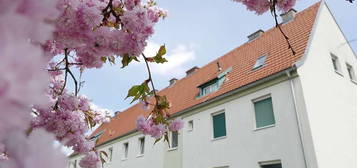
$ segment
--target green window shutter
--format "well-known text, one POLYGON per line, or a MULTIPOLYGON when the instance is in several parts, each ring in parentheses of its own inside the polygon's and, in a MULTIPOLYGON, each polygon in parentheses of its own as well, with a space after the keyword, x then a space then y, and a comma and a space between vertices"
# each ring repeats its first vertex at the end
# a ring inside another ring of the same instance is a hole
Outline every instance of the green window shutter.
POLYGON ((213 118, 213 124, 214 138, 223 137, 221 136, 226 136, 226 128, 225 117, 225 113, 219 113, 221 114, 214 115, 213 118))
POLYGON ((265 99, 254 103, 255 111, 256 123, 256 127, 258 128, 266 126, 275 124, 274 114, 273 112, 272 101, 271 97, 266 99, 265 99))

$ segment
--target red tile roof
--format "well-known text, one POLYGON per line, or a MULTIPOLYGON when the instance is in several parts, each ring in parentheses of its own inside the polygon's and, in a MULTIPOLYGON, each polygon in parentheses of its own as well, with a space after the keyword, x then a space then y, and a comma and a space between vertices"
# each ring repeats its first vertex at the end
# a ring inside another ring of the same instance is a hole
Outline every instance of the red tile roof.
MULTIPOLYGON (((250 42, 248 42, 220 57, 199 69, 189 76, 177 81, 175 84, 160 91, 159 95, 166 95, 172 105, 169 111, 170 115, 176 113, 203 102, 266 77, 291 67, 304 55, 320 3, 318 3, 297 14, 294 20, 283 25, 282 28, 289 38, 293 47, 297 55, 293 55, 281 33, 277 28, 273 28, 262 34, 262 36, 250 42), (198 86, 212 79, 216 78, 218 74, 217 62, 219 62, 222 69, 221 73, 232 66, 231 72, 227 74, 226 79, 219 89, 219 90, 203 97, 197 98, 199 91, 198 86), (264 66, 253 71, 252 68, 258 58, 264 54, 268 55, 264 66)), ((115 116, 111 121, 100 126, 92 135, 96 135, 100 131, 105 130, 103 135, 101 135, 97 143, 99 145, 116 138, 124 135, 136 129, 135 123, 138 116, 143 115, 147 116, 149 112, 142 109, 140 104, 136 104, 115 116)))

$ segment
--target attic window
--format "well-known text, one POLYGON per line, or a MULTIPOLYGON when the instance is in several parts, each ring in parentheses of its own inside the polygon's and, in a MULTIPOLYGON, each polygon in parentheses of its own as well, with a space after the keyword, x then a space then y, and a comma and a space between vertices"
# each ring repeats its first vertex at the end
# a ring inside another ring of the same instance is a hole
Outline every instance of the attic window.
POLYGON ((204 84, 199 87, 200 89, 200 96, 203 96, 213 92, 219 89, 218 78, 216 78, 204 84))
POLYGON ((267 56, 268 55, 262 55, 264 56, 260 56, 257 60, 253 68, 254 69, 256 69, 262 67, 265 63, 267 56))

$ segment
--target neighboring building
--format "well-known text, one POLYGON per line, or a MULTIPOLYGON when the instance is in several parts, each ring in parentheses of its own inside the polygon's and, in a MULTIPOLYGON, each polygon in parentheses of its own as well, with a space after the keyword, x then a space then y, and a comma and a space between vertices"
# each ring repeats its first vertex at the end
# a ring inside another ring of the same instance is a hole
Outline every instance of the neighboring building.
MULTIPOLYGON (((182 117, 186 126, 177 134, 171 135, 171 149, 164 141, 154 145, 154 139, 135 130, 135 121, 139 115, 147 115, 150 111, 145 111, 137 104, 116 115, 110 123, 103 124, 92 134, 98 138, 97 149, 107 151, 110 157, 104 167, 114 168, 274 168, 355 168, 357 157, 357 80, 355 72, 357 67, 357 59, 326 4, 318 3, 299 13, 292 10, 283 16, 282 28, 289 37, 296 54, 292 55, 284 38, 276 27, 264 32, 260 30, 249 36, 248 42, 206 65, 201 68, 194 67, 187 72, 187 76, 180 80, 172 79, 169 86, 158 93, 162 95, 166 95, 172 104, 170 111, 173 117, 182 117)), ((74 164, 78 164, 80 156, 72 154, 70 168, 75 168, 74 164)))

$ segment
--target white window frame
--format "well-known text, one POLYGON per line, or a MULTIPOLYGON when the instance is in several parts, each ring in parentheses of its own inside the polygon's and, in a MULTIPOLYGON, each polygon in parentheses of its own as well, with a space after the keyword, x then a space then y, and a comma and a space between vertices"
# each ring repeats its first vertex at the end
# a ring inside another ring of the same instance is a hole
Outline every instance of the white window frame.
POLYGON ((194 123, 193 120, 189 120, 187 126, 188 124, 188 130, 189 132, 193 131, 194 127, 194 123))
POLYGON ((113 157, 113 147, 109 147, 108 149, 109 157, 108 155, 109 159, 109 162, 111 162, 113 157))
POLYGON ((256 131, 268 128, 275 127, 277 122, 276 120, 276 116, 274 108, 273 99, 271 94, 270 93, 265 95, 264 95, 257 98, 251 100, 252 104, 251 102, 253 114, 254 129, 252 130, 256 131), (262 127, 257 127, 256 115, 255 108, 254 104, 257 102, 267 99, 270 98, 271 98, 272 102, 273 114, 275 122, 274 124, 269 125, 262 127))
POLYGON ((125 144, 124 142, 122 146, 123 150, 123 153, 122 160, 127 160, 129 156, 129 142, 125 142, 125 144))
POLYGON ((169 132, 170 145, 168 151, 170 151, 177 150, 179 145, 179 133, 177 130, 177 146, 175 147, 174 148, 172 144, 173 140, 173 132, 169 132))
POLYGON ((341 65, 339 59, 335 54, 331 53, 330 52, 331 57, 331 61, 333 68, 335 72, 336 73, 342 76, 343 76, 341 65))
POLYGON ((346 62, 346 66, 349 77, 352 82, 357 83, 356 79, 356 75, 354 69, 354 68, 351 64, 347 63, 346 62))
POLYGON ((145 136, 141 136, 143 137, 139 137, 138 140, 138 150, 139 148, 138 156, 136 157, 140 157, 144 155, 145 153, 145 136), (142 141, 143 139, 143 143, 142 145, 142 141))
POLYGON ((266 54, 264 55, 263 55, 257 58, 257 59, 252 69, 255 70, 260 68, 266 65, 267 56, 269 55, 266 54))
MULTIPOLYGON (((211 113, 211 132, 210 130, 211 134, 211 141, 214 141, 224 139, 228 136, 227 125, 227 121, 225 121, 226 127, 226 135, 221 137, 214 138, 214 124, 213 117, 215 116, 226 112, 225 109, 224 109, 211 113)), ((225 113, 225 118, 227 118, 227 116, 225 113)))

